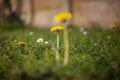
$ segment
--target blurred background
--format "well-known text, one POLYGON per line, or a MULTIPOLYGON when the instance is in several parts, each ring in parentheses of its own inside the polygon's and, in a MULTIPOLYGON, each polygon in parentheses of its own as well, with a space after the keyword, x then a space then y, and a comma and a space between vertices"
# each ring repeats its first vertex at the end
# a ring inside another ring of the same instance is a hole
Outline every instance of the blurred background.
POLYGON ((120 0, 0 0, 0 23, 2 24, 7 21, 7 22, 14 23, 20 22, 26 25, 28 25, 40 28, 44 28, 50 27, 57 24, 54 21, 54 16, 59 13, 64 12, 69 12, 73 14, 73 19, 71 20, 71 24, 77 26, 83 26, 87 27, 93 25, 97 26, 98 27, 104 28, 104 29, 108 28, 111 23, 115 23, 119 24, 120 22, 120 8, 119 10, 120 4, 120 0))

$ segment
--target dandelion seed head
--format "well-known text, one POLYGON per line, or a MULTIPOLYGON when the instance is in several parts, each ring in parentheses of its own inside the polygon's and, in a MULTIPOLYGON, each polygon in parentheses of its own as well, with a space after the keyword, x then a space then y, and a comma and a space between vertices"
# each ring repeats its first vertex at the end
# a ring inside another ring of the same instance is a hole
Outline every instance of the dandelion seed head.
POLYGON ((12 41, 15 42, 17 42, 17 40, 12 41))
POLYGON ((82 27, 81 26, 79 30, 82 32, 84 32, 84 28, 82 27))
POLYGON ((97 44, 98 43, 94 43, 95 47, 97 44))
POLYGON ((37 43, 40 43, 44 41, 43 38, 39 38, 38 40, 37 38, 37 43))
POLYGON ((48 44, 48 41, 43 42, 46 44, 48 44))
POLYGON ((33 35, 34 33, 35 32, 30 32, 29 35, 33 35))
POLYGON ((110 34, 108 37, 107 35, 107 39, 110 39, 111 38, 110 34))
POLYGON ((84 30, 83 35, 87 35, 87 31, 85 31, 84 30))

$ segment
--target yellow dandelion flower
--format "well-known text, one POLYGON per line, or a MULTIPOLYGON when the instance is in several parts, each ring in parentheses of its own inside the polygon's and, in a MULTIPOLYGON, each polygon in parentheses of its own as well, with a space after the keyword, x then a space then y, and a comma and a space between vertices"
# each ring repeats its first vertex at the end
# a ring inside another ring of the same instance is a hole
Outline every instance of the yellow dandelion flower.
POLYGON ((113 23, 113 24, 110 25, 111 30, 112 29, 114 29, 118 26, 117 25, 113 23))
POLYGON ((25 42, 20 41, 19 43, 18 41, 18 45, 24 46, 28 44, 25 42))
POLYGON ((55 21, 58 22, 62 22, 63 23, 71 19, 72 18, 72 14, 70 13, 61 13, 55 16, 55 21))
POLYGON ((49 30, 52 32, 56 31, 60 31, 64 29, 64 27, 62 26, 54 26, 49 30))

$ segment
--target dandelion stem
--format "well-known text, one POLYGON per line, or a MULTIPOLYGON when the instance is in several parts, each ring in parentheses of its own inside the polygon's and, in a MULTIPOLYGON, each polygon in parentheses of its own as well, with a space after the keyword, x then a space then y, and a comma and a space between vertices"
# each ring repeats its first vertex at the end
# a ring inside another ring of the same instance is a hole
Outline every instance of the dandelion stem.
POLYGON ((69 58, 69 43, 68 36, 67 27, 65 25, 64 30, 64 49, 65 53, 64 54, 64 58, 63 65, 66 66, 67 66, 69 58))
POLYGON ((56 61, 58 64, 59 60, 59 31, 55 32, 57 33, 57 43, 56 56, 56 61))

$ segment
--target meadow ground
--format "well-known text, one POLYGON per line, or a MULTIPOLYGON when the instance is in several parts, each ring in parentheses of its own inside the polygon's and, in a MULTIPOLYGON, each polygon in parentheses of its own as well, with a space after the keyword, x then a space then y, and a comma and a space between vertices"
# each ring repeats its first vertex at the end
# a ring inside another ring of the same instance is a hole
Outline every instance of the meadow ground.
POLYGON ((57 65, 55 59, 56 41, 56 37, 55 33, 51 33, 49 29, 37 29, 23 28, 25 29, 5 30, 0 30, 0 80, 120 80, 120 31, 118 30, 108 30, 90 29, 74 28, 70 28, 68 29, 69 37, 69 42, 70 54, 69 63, 67 66, 63 66, 64 48, 64 44, 63 33, 61 30, 60 35, 60 47, 59 51, 60 57, 60 61, 57 65), (27 45, 23 46, 18 45, 18 41, 23 41, 27 43, 27 45), (42 43, 38 43, 37 41, 40 37, 44 40, 42 43), (48 42, 48 44, 43 42, 48 42))

